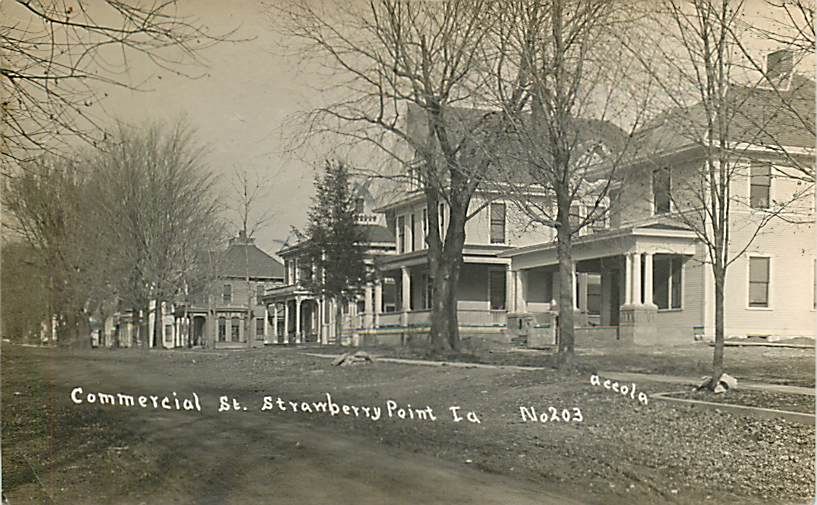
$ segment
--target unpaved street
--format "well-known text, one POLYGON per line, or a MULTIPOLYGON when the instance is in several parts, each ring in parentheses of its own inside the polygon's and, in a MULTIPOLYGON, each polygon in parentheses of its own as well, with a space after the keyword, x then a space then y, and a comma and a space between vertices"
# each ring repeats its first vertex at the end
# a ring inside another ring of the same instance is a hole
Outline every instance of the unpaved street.
MULTIPOLYGON (((531 485, 403 450, 385 448, 359 436, 325 430, 262 413, 254 408, 244 412, 217 412, 217 396, 230 389, 209 390, 191 374, 174 374, 141 360, 113 362, 102 357, 88 359, 76 356, 40 361, 44 374, 63 385, 51 392, 49 401, 63 404, 64 412, 82 410, 98 412, 103 424, 109 414, 131 435, 114 446, 118 458, 126 460, 137 453, 144 460, 126 473, 134 480, 130 484, 106 479, 106 473, 116 471, 105 463, 87 479, 67 480, 70 484, 57 484, 59 472, 39 474, 52 503, 171 504, 379 504, 580 504, 531 485), (69 399, 70 385, 82 385, 86 391, 135 391, 143 394, 194 391, 202 396, 203 412, 178 412, 115 406, 73 405, 69 399)), ((19 486, 7 493, 11 504, 30 503, 30 486, 19 486)), ((51 447, 51 453, 59 453, 62 447, 51 447)), ((23 392, 14 399, 24 401, 23 392)))
MULTIPOLYGON (((382 362, 348 367, 333 367, 330 360, 307 356, 302 348, 271 348, 233 352, 108 350, 76 351, 2 346, 3 487, 12 504, 27 503, 152 505, 156 504, 399 503, 545 503, 597 505, 801 504, 814 502, 814 427, 778 419, 760 419, 658 401, 643 402, 592 384, 587 370, 566 374, 546 367, 536 371, 415 366, 382 362), (80 386, 84 395, 102 393, 178 399, 199 395, 202 412, 155 409, 149 400, 143 407, 71 402, 70 393, 80 386), (338 405, 359 406, 362 415, 310 412, 302 407, 326 400, 328 393, 338 405), (390 401, 417 413, 432 408, 437 420, 385 415, 390 401), (479 418, 479 422, 454 422, 448 411, 453 404, 479 418), (239 401, 240 409, 219 411, 221 396, 239 401), (546 421, 521 418, 523 408, 546 414, 546 421), (383 408, 379 419, 364 414, 366 406, 383 408), (286 412, 273 404, 279 396, 288 403, 286 412), (271 408, 261 410, 268 395, 271 408)), ((640 381, 626 386, 651 394, 665 390, 667 383, 640 381)))

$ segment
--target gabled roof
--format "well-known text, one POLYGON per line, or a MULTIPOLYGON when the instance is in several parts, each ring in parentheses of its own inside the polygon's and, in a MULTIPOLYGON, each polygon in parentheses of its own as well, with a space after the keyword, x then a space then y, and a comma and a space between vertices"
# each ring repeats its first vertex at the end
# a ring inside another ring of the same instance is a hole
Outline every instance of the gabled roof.
POLYGON ((234 277, 241 278, 245 277, 267 279, 284 277, 284 269, 281 263, 256 246, 252 239, 238 237, 231 240, 229 246, 220 258, 219 273, 221 277, 234 277))

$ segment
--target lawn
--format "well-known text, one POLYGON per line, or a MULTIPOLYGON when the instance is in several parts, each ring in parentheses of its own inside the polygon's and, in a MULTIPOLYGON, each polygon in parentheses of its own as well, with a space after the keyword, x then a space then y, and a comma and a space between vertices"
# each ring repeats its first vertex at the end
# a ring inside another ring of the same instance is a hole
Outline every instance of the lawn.
MULTIPOLYGON (((577 349, 576 363, 579 368, 589 372, 598 370, 607 371, 648 373, 695 377, 711 375, 713 347, 702 343, 692 345, 657 347, 624 347, 599 350, 589 349, 577 349)), ((815 349, 752 346, 754 347, 730 347, 725 348, 725 367, 727 372, 741 380, 747 380, 815 388, 815 349)), ((469 350, 466 345, 466 350, 433 359, 492 364, 528 366, 555 366, 555 356, 553 351, 500 347, 485 347, 469 350)), ((430 358, 424 348, 371 347, 368 351, 381 356, 421 359, 430 358)), ((315 352, 345 352, 335 347, 315 347, 315 352)))
MULTIPOLYGON (((814 495, 814 428, 778 420, 763 420, 655 401, 645 406, 630 397, 591 384, 588 371, 563 374, 554 370, 526 371, 409 366, 377 362, 367 365, 334 368, 329 360, 304 356, 300 349, 271 348, 227 353, 189 353, 92 350, 55 359, 47 354, 8 353, 3 350, 3 477, 8 486, 26 486, 34 497, 38 481, 26 468, 26 460, 54 475, 69 466, 87 478, 78 484, 65 476, 61 482, 80 487, 101 478, 92 471, 118 455, 115 447, 129 446, 145 462, 156 458, 127 427, 120 410, 100 408, 91 419, 47 399, 56 389, 62 392, 89 368, 128 377, 147 369, 154 384, 193 384, 202 391, 235 395, 245 404, 260 406, 264 395, 295 401, 321 401, 329 392, 335 401, 351 405, 387 405, 390 399, 402 407, 432 408, 438 421, 388 418, 375 422, 347 415, 323 415, 273 411, 259 413, 268 421, 291 419, 345 436, 361 436, 387 447, 397 447, 520 479, 599 505, 733 503, 752 504, 805 502, 814 495), (473 412, 480 422, 452 421, 450 406, 460 407, 458 414, 473 412), (521 408, 547 414, 543 423, 522 419, 521 408), (14 396, 14 391, 25 387, 24 395, 14 396)), ((137 459, 112 466, 110 479, 127 490, 126 474, 137 459)), ((613 369, 617 359, 586 355, 581 360, 600 369, 613 369)), ((650 394, 667 390, 667 384, 636 383, 638 390, 650 394)))

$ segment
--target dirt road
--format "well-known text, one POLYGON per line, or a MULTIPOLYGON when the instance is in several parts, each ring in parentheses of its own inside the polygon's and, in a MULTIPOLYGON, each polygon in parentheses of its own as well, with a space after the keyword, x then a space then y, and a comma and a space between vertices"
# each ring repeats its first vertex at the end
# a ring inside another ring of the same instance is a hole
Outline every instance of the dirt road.
MULTIPOLYGON (((117 473, 106 464, 72 483, 64 468, 38 475, 50 503, 173 504, 365 504, 576 504, 581 503, 537 489, 530 483, 516 481, 418 454, 383 447, 360 436, 333 432, 253 410, 216 413, 217 396, 226 393, 187 373, 177 373, 157 362, 67 356, 40 361, 41 372, 58 387, 49 389, 50 402, 60 403, 59 412, 93 414, 101 423, 118 422, 129 437, 114 444, 110 465, 125 464, 131 481, 123 485, 121 477, 109 482, 105 475, 117 473), (202 412, 181 412, 113 406, 72 405, 69 394, 73 386, 82 386, 86 391, 135 392, 139 394, 165 394, 169 391, 197 391, 206 407, 202 412)), ((7 493, 12 505, 23 502, 27 486, 20 486, 7 493)), ((52 446, 51 453, 58 456, 61 448, 52 446)), ((25 392, 14 400, 25 401, 25 392)), ((241 391, 226 391, 240 396, 241 391)), ((62 419, 49 420, 58 425, 62 419)))

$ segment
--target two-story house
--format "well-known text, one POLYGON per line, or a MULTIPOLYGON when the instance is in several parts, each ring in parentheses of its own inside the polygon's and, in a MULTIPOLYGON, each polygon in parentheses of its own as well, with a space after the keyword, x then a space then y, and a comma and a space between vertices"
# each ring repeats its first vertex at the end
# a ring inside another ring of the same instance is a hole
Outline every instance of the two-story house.
MULTIPOLYGON (((573 252, 576 311, 599 314, 597 320, 578 318, 577 344, 616 344, 620 342, 643 344, 681 343, 714 336, 714 278, 706 247, 681 214, 698 208, 705 202, 705 145, 671 119, 672 111, 637 134, 639 141, 650 146, 648 154, 625 168, 612 193, 609 228, 575 239, 573 252)), ((730 120, 730 228, 729 257, 735 259, 727 271, 725 290, 725 333, 727 337, 814 337, 816 278, 813 178, 797 176, 798 167, 814 168, 814 128, 803 124, 802 118, 814 121, 814 81, 792 74, 784 89, 732 86, 730 93, 740 109, 730 120)), ((558 297, 558 273, 555 244, 549 241, 506 250, 498 256, 511 260, 511 273, 517 287, 511 310, 535 313, 549 309, 542 301, 558 297)), ((679 113, 694 117, 696 107, 679 113)))
MULTIPOLYGON (((277 254, 284 260, 285 277, 282 285, 268 289, 263 299, 272 323, 272 332, 266 342, 277 344, 293 344, 310 343, 333 344, 339 340, 358 344, 360 336, 376 327, 378 310, 385 305, 383 285, 378 281, 366 285, 356 300, 342 306, 341 335, 336 335, 336 300, 310 292, 305 284, 313 275, 320 275, 316 268, 305 257, 304 250, 306 243, 301 241, 283 247, 277 254)), ((355 184, 353 191, 356 196, 356 225, 364 242, 364 261, 373 271, 378 257, 392 253, 394 249, 395 239, 390 229, 383 225, 383 216, 370 212, 375 202, 367 184, 355 184)))
POLYGON ((190 303, 177 303, 174 309, 173 331, 171 332, 172 346, 193 346, 202 345, 208 340, 214 343, 215 347, 237 347, 263 345, 273 334, 272 319, 262 298, 267 290, 284 283, 284 268, 280 262, 259 248, 252 239, 241 233, 236 237, 232 238, 226 250, 213 256, 214 279, 206 289, 190 303))

